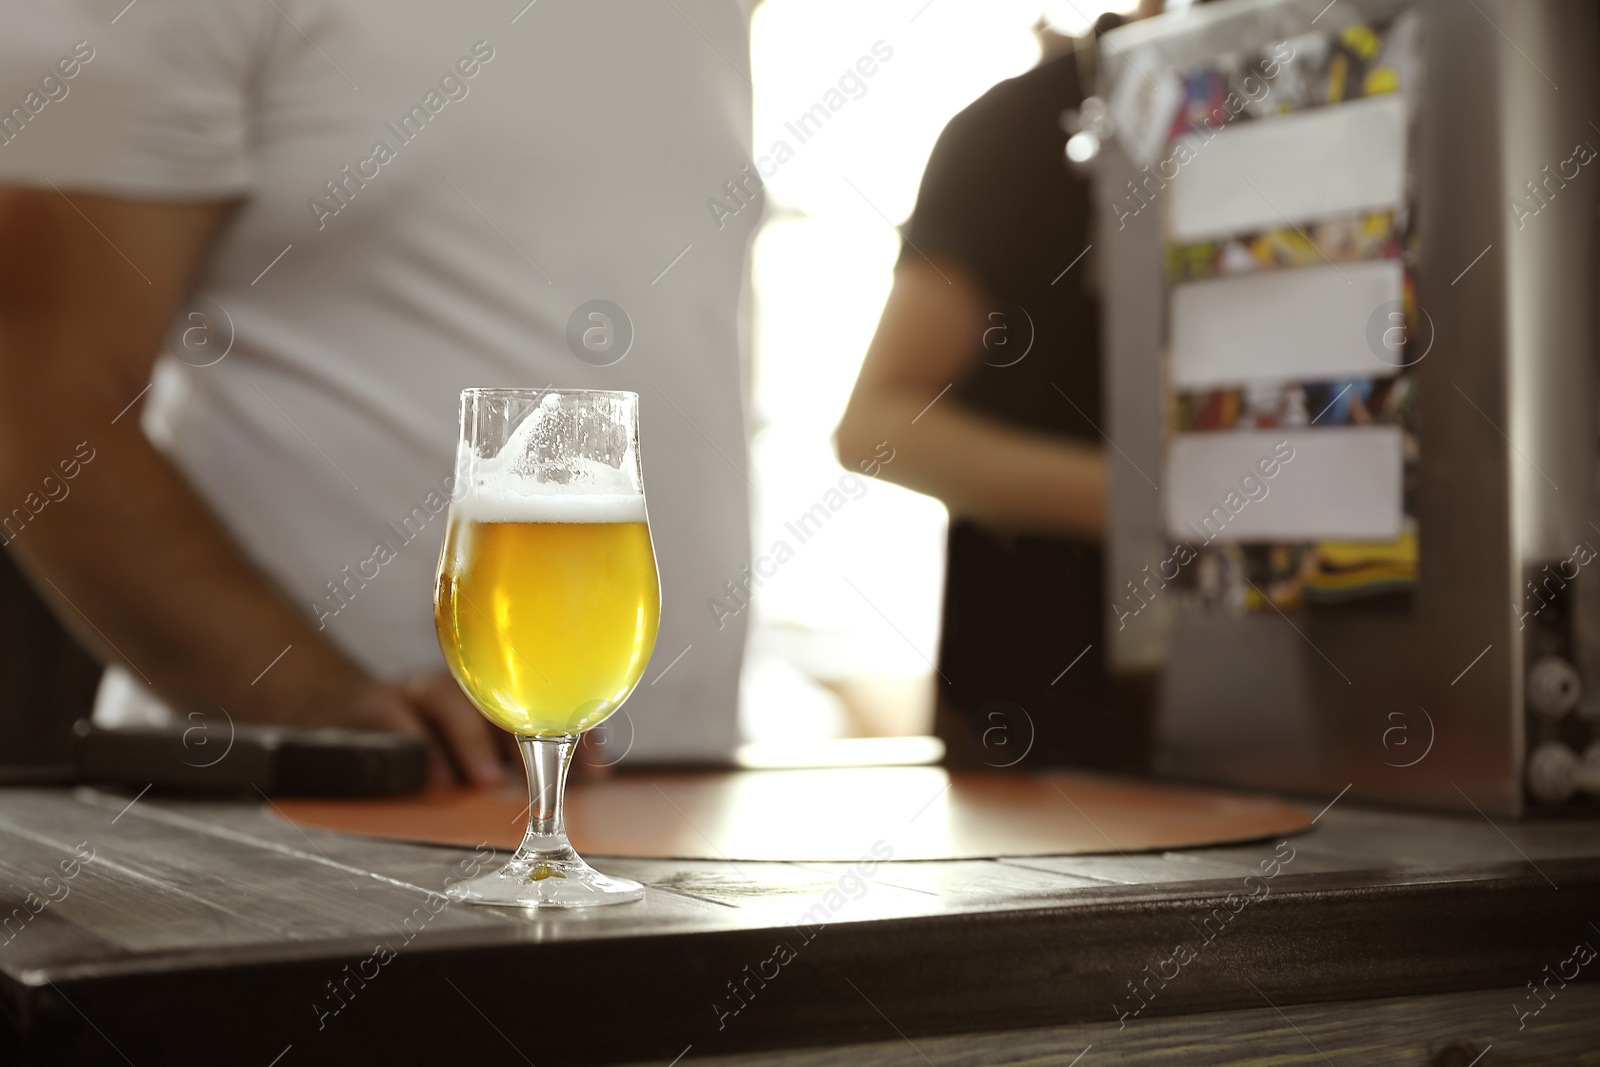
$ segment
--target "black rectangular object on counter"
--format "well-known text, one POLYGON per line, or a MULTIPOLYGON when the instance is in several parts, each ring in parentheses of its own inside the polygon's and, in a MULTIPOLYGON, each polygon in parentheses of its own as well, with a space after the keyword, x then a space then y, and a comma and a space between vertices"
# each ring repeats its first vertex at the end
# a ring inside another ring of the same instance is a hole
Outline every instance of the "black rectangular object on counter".
POLYGON ((81 720, 74 729, 74 769, 78 781, 227 794, 254 794, 316 796, 376 796, 414 792, 425 784, 428 770, 426 745, 418 739, 399 733, 337 729, 305 729, 279 725, 237 724, 225 719, 198 724, 107 729, 81 720))

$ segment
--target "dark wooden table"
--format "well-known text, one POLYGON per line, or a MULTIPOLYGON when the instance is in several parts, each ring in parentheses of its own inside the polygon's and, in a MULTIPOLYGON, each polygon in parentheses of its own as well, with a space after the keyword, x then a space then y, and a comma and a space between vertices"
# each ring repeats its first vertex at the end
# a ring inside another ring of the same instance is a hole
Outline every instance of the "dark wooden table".
POLYGON ((304 833, 261 804, 189 801, 79 789, 0 789, 0 1063, 294 1065, 320 1063, 666 1064, 695 1061, 783 1065, 1211 1063, 1417 1064, 1600 1063, 1600 959, 1584 962, 1580 944, 1600 949, 1600 827, 1591 822, 1510 823, 1331 806, 1309 833, 1279 842, 1154 854, 883 864, 863 878, 850 865, 597 860, 651 886, 644 903, 582 912, 532 914, 446 904, 437 891, 472 863, 474 852, 304 833))

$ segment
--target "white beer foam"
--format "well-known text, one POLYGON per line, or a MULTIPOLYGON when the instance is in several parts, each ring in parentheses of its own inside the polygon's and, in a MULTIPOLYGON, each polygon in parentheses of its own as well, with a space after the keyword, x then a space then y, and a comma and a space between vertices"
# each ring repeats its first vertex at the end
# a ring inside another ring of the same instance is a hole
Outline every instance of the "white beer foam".
POLYGON ((452 513, 463 520, 479 522, 614 523, 646 521, 645 497, 627 471, 590 459, 575 457, 568 466, 570 480, 561 484, 541 482, 524 470, 523 461, 541 427, 546 407, 554 414, 552 394, 521 421, 496 456, 476 459, 463 446, 457 460, 457 497, 452 504, 452 513))
POLYGON ((508 487, 488 488, 475 486, 466 496, 452 504, 452 512, 458 519, 476 522, 617 523, 646 521, 645 497, 641 494, 550 492, 519 493, 508 487))

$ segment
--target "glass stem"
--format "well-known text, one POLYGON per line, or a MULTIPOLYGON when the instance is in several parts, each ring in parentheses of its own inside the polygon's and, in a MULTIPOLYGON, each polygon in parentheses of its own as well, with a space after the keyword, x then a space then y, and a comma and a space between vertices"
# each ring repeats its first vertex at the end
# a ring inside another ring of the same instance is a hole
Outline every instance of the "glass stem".
POLYGON ((513 862, 572 862, 577 858, 566 837, 564 815, 564 793, 569 767, 579 739, 576 735, 523 737, 518 738, 528 778, 529 798, 528 821, 524 839, 513 862))

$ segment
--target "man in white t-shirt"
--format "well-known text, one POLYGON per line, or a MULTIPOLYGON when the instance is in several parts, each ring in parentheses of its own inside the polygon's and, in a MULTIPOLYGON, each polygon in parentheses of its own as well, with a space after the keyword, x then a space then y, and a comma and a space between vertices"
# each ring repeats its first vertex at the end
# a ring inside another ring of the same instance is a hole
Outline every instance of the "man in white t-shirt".
POLYGON ((226 711, 233 719, 400 729, 433 737, 471 779, 500 780, 490 731, 445 673, 431 623, 432 580, 449 492, 459 389, 470 386, 623 388, 641 394, 645 476, 663 587, 664 617, 652 663, 628 706, 634 758, 697 759, 728 753, 735 746, 740 619, 716 626, 701 605, 748 561, 739 315, 751 212, 712 226, 704 207, 749 161, 748 13, 738 0, 36 0, 13 0, 0 15, 0 534, 64 621, 111 664, 95 714, 113 723, 226 711))

